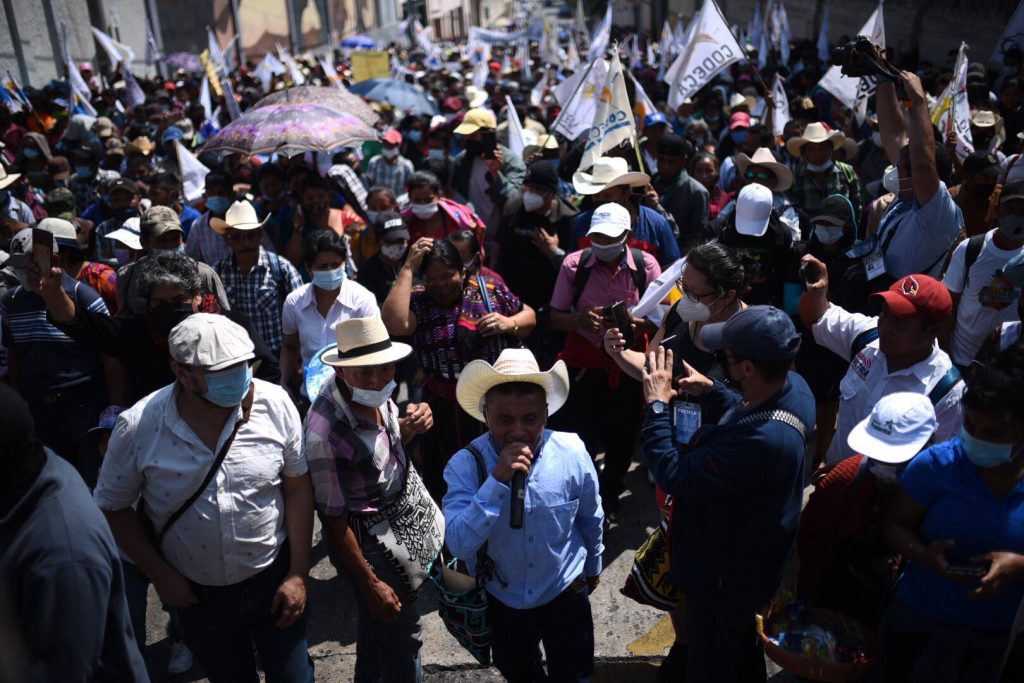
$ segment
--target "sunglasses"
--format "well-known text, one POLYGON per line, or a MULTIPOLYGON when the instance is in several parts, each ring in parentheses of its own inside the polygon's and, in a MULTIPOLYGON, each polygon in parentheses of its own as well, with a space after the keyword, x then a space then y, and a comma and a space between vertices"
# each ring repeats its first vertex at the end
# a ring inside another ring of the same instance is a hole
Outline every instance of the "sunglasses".
POLYGON ((775 175, 769 171, 757 171, 749 168, 744 174, 744 178, 749 181, 770 181, 775 179, 775 175))

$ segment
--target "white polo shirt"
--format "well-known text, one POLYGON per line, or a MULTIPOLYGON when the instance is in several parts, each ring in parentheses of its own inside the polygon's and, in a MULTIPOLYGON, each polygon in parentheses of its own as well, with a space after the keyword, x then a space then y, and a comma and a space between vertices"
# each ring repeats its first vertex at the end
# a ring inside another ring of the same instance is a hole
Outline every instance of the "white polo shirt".
POLYGON ((317 310, 313 289, 314 285, 309 283, 293 291, 286 297, 283 309, 282 328, 285 335, 298 333, 300 339, 302 364, 304 368, 315 353, 327 345, 336 343, 334 328, 341 321, 353 318, 362 318, 380 314, 375 296, 365 287, 347 277, 343 282, 336 299, 325 317, 317 310))
MULTIPOLYGON (((213 586, 232 585, 253 576, 273 562, 286 538, 282 476, 296 477, 307 473, 307 462, 302 456, 302 427, 296 408, 282 387, 253 378, 255 392, 249 420, 242 424, 214 479, 163 538, 162 551, 168 563, 193 582, 213 586)), ((215 449, 210 450, 179 415, 176 406, 178 386, 177 382, 148 395, 120 415, 113 430, 93 498, 102 510, 115 511, 133 506, 140 497, 158 532, 203 481, 216 456, 242 414, 241 406, 226 422, 215 449)))
MULTIPOLYGON (((848 312, 831 303, 825 313, 811 328, 815 341, 850 362, 850 367, 840 384, 840 400, 836 433, 826 455, 826 463, 830 467, 856 454, 847 444, 847 437, 854 426, 867 417, 875 404, 884 396, 898 392, 929 394, 952 367, 951 359, 936 343, 929 357, 913 366, 889 373, 885 355, 880 351, 878 339, 868 344, 851 359, 852 343, 861 332, 877 327, 878 318, 848 312)), ((946 441, 957 433, 962 423, 961 399, 964 389, 964 383, 959 381, 935 406, 937 421, 936 442, 946 441)))

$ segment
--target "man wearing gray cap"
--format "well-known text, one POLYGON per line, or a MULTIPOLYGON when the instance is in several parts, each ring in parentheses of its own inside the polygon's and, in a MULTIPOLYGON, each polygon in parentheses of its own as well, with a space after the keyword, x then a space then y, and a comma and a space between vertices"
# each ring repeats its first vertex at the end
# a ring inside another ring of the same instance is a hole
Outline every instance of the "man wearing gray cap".
POLYGON ((814 399, 805 381, 790 369, 801 339, 788 315, 773 306, 751 306, 723 322, 703 326, 701 344, 715 352, 737 392, 698 373, 683 361, 684 376, 672 380, 672 352, 661 347, 650 353, 642 376, 647 409, 641 434, 643 458, 659 486, 673 498, 675 508, 670 540, 672 581, 686 596, 687 669, 690 681, 765 681, 764 656, 754 628, 754 614, 774 596, 796 537, 801 507, 806 439, 815 419, 814 399))
POLYGON ((113 431, 94 495, 123 551, 152 582, 164 604, 177 608, 185 640, 212 682, 257 680, 253 642, 268 680, 306 683, 314 679, 305 636, 305 581, 310 565, 313 495, 306 462, 301 453, 302 426, 295 408, 282 387, 252 377, 249 361, 254 358, 254 345, 243 328, 221 315, 195 313, 173 328, 167 341, 176 382, 147 396, 120 415, 113 431))

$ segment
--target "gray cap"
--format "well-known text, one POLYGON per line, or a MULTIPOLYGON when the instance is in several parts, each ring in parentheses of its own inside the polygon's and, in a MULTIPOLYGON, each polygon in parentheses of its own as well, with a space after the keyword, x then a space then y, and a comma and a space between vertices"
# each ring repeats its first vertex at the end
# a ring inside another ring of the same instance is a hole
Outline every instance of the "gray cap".
POLYGON ((181 364, 200 367, 208 371, 216 371, 255 358, 254 345, 246 330, 223 315, 206 313, 193 313, 172 329, 168 338, 169 351, 172 359, 181 364))
POLYGON ((148 209, 142 214, 139 225, 140 235, 147 238, 153 238, 174 230, 184 233, 178 214, 170 207, 156 205, 148 209))

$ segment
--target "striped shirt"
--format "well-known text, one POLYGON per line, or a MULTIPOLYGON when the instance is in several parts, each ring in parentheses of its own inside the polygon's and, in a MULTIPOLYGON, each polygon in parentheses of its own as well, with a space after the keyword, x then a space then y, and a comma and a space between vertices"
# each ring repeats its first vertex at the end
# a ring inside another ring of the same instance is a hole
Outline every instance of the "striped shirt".
MULTIPOLYGON (((0 299, 0 318, 3 328, 2 336, 5 347, 18 352, 22 371, 21 390, 30 395, 59 391, 102 378, 103 368, 99 354, 74 341, 48 320, 44 301, 36 294, 20 286, 6 291, 0 299)), ((91 287, 64 274, 61 279, 64 290, 76 305, 101 314, 110 314, 99 294, 91 287)))
POLYGON ((397 406, 389 399, 383 412, 385 425, 381 426, 360 420, 354 414, 338 388, 336 380, 324 383, 305 420, 303 453, 306 459, 314 487, 315 502, 321 513, 330 516, 340 516, 346 513, 376 512, 398 499, 402 490, 407 461, 401 441, 397 406))
POLYGON ((243 273, 239 268, 233 253, 213 267, 223 285, 232 309, 241 311, 248 316, 256 332, 262 337, 271 353, 276 356, 280 351, 283 342, 282 321, 282 310, 287 295, 302 286, 302 280, 298 272, 289 261, 260 247, 258 261, 249 273, 243 273))
POLYGON ((370 181, 371 187, 380 185, 391 188, 397 196, 405 193, 409 181, 415 171, 412 162, 400 155, 394 163, 390 163, 384 156, 380 155, 371 159, 364 176, 370 181))

